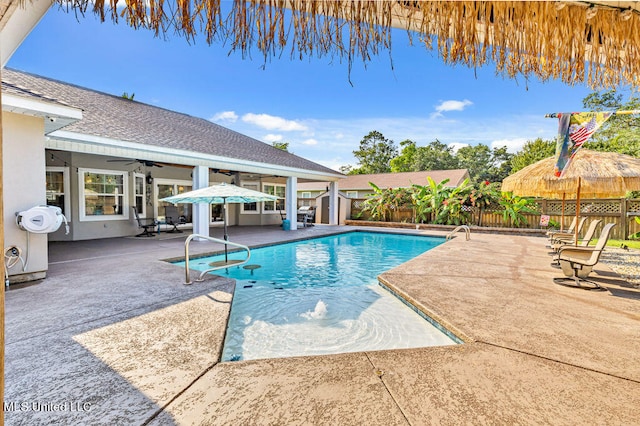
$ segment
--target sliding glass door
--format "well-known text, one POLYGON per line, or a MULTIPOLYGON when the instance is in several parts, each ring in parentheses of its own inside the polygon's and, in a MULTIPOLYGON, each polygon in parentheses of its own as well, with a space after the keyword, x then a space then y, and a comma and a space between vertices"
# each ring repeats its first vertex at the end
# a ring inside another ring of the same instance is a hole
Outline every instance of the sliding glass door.
MULTIPOLYGON (((192 182, 188 181, 177 181, 162 179, 155 179, 154 183, 155 187, 156 201, 155 205, 156 217, 160 220, 164 220, 165 214, 165 206, 172 204, 160 200, 166 197, 179 194, 193 190, 192 189, 192 182)), ((187 223, 191 223, 192 219, 191 204, 178 204, 177 207, 180 215, 185 217, 187 223)))

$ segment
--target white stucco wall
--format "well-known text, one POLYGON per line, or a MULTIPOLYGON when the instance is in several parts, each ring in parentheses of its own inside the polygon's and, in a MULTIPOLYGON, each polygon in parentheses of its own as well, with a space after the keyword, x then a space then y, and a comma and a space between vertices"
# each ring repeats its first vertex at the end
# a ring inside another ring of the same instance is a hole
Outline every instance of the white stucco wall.
POLYGON ((15 246, 21 249, 23 258, 27 261, 27 268, 23 272, 21 262, 9 270, 10 276, 14 276, 14 280, 42 278, 46 273, 48 266, 47 234, 29 234, 29 247, 27 251, 27 233, 19 229, 15 222, 16 212, 25 210, 34 206, 46 204, 46 191, 44 132, 44 120, 40 118, 6 112, 3 112, 2 120, 3 142, 3 195, 5 248, 15 246))

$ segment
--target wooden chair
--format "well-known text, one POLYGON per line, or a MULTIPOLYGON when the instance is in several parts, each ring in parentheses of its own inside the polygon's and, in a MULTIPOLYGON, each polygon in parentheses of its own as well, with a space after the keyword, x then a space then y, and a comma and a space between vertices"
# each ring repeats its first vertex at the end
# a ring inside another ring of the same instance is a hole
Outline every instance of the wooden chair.
POLYGON ((135 236, 140 238, 141 236, 150 237, 155 236, 154 232, 158 224, 157 220, 154 218, 140 218, 135 206, 132 206, 135 218, 139 228, 143 228, 143 232, 135 236))

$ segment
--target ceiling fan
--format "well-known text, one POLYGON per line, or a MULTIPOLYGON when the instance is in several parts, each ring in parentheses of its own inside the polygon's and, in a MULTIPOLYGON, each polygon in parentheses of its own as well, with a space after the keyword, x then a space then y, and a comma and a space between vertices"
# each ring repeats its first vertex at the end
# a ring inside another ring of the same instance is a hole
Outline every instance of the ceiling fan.
POLYGON ((129 159, 113 159, 111 160, 107 160, 107 162, 126 162, 126 166, 127 165, 133 164, 137 162, 147 167, 157 167, 162 168, 163 164, 149 160, 145 160, 137 159, 133 160, 129 159))

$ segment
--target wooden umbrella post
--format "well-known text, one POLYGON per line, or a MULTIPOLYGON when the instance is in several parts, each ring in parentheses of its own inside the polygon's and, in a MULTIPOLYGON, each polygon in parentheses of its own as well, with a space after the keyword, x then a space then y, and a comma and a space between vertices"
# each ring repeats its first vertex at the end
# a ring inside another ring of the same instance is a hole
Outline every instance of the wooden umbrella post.
POLYGON ((576 224, 575 229, 574 227, 575 237, 575 246, 579 245, 578 244, 578 238, 579 226, 576 225, 580 222, 579 221, 580 211, 580 203, 581 181, 581 177, 578 177, 577 191, 576 204, 576 224))

